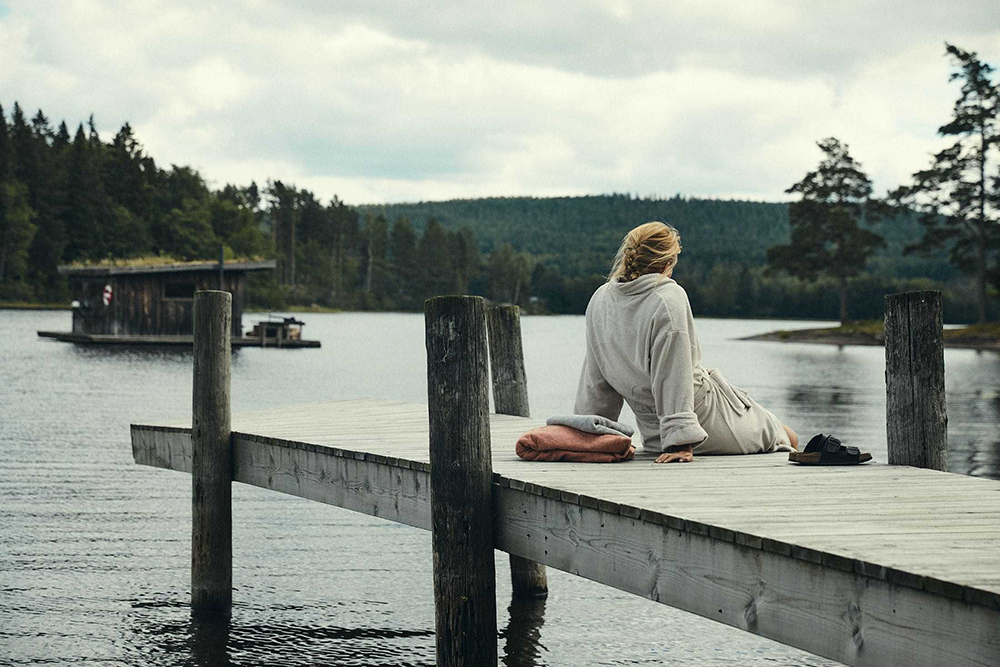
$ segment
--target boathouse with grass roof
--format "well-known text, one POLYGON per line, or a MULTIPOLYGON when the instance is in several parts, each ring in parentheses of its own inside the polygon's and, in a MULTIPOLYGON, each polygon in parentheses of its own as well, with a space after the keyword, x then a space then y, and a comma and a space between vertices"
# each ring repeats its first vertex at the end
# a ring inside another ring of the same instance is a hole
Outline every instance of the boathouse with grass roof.
POLYGON ((72 320, 72 334, 126 336, 162 336, 191 335, 193 331, 193 311, 194 293, 198 290, 223 290, 232 293, 232 336, 242 336, 242 317, 245 301, 247 274, 252 271, 274 270, 277 262, 271 260, 226 262, 208 261, 157 263, 133 263, 60 266, 59 273, 68 277, 73 301, 72 320))

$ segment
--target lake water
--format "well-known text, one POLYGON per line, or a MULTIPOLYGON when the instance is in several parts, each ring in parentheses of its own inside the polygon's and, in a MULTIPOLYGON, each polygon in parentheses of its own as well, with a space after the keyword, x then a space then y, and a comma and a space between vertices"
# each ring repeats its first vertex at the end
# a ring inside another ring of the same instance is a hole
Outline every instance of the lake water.
MULTIPOLYGON (((0 664, 211 665, 431 665, 435 662, 430 533, 243 485, 234 485, 234 610, 229 623, 197 625, 189 617, 190 476, 132 464, 128 424, 190 416, 192 362, 190 351, 81 347, 36 338, 36 329, 68 330, 69 312, 0 311, 0 664)), ((511 607, 506 554, 497 558, 499 646, 505 665, 826 665, 832 663, 758 637, 551 569, 548 601, 511 607)), ((882 348, 817 346, 735 341, 737 337, 817 323, 716 320, 697 320, 705 360, 806 436, 829 431, 885 460, 884 355, 882 348)), ((307 337, 323 341, 320 350, 238 349, 233 360, 233 411, 325 400, 370 397, 426 402, 423 316, 410 314, 305 315, 307 337)), ((951 470, 1000 479, 1000 355, 950 349, 946 353, 951 470)), ((524 317, 522 325, 531 404, 536 416, 570 411, 584 345, 582 317, 524 317)), ((789 512, 809 498, 788 498, 789 512)))

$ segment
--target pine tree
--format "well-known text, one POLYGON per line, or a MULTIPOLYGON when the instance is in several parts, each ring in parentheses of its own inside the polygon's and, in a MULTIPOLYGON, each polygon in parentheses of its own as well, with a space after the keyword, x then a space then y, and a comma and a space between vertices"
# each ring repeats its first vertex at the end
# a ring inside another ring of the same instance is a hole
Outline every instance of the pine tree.
POLYGON ((416 307, 414 281, 418 273, 417 268, 417 233, 409 219, 404 217, 399 217, 393 225, 390 237, 390 247, 395 279, 396 293, 400 306, 404 309, 410 309, 416 307))
POLYGON ((464 226, 450 234, 452 249, 452 256, 455 273, 455 279, 457 288, 460 293, 468 293, 472 282, 477 278, 480 270, 481 259, 475 238, 470 228, 464 226))
MULTIPOLYGON (((37 228, 29 252, 29 262, 32 282, 41 288, 43 298, 52 301, 60 300, 66 296, 66 283, 56 270, 64 259, 65 241, 65 230, 62 214, 64 199, 57 176, 57 167, 51 148, 51 141, 54 134, 45 115, 40 109, 32 120, 30 127, 24 126, 23 119, 15 125, 14 149, 22 171, 21 181, 27 187, 29 204, 36 214, 34 222, 37 228)), ((15 103, 15 111, 20 112, 19 108, 15 103)))
MULTIPOLYGON (((11 294, 13 290, 9 289, 9 283, 14 281, 23 282, 28 273, 28 251, 36 230, 33 221, 35 215, 28 203, 27 188, 13 177, 13 154, 7 122, 2 107, 0 107, 0 285, 8 284, 4 294, 11 294)), ((22 297, 28 290, 22 286, 22 297)))
POLYGON ((44 114, 40 108, 32 119, 32 131, 37 142, 46 147, 50 145, 54 137, 54 132, 53 132, 48 119, 44 114))
POLYGON ((104 145, 100 138, 98 130, 97 131, 95 120, 93 114, 91 114, 88 119, 87 128, 88 126, 88 139, 93 147, 96 149, 103 149, 104 145))
POLYGON ((878 206, 871 200, 872 183, 848 151, 848 146, 831 137, 817 142, 825 156, 816 171, 809 172, 803 179, 786 190, 790 194, 799 194, 802 198, 789 205, 790 243, 769 248, 767 252, 769 271, 782 270, 801 280, 813 281, 822 276, 834 278, 838 284, 841 322, 848 322, 848 281, 863 271, 869 257, 884 244, 884 237, 861 227, 866 218, 877 216, 878 206))
POLYGON ((351 254, 355 246, 358 233, 358 212, 341 201, 337 197, 333 197, 327 208, 332 230, 330 297, 330 302, 334 304, 346 304, 349 290, 345 285, 351 285, 354 281, 355 264, 351 258, 351 254))
POLYGON ((12 151, 11 143, 8 126, 2 105, 0 105, 0 183, 13 178, 12 151))
POLYGON ((737 304, 741 301, 743 285, 737 282, 737 276, 735 272, 729 265, 720 262, 715 264, 709 272, 708 277, 704 285, 704 297, 707 308, 707 314, 723 316, 730 314, 735 310, 737 304))
MULTIPOLYGON (((5 211, 5 185, 13 179, 12 173, 11 150, 8 127, 5 114, 0 104, 0 230, 6 230, 5 211)), ((2 284, 5 276, 5 260, 8 248, 8 242, 5 234, 0 234, 0 284, 2 284)))
POLYGON ((294 186, 290 187, 279 181, 270 182, 266 192, 270 200, 269 215, 272 227, 272 238, 277 249, 280 278, 282 283, 295 286, 296 280, 296 227, 301 214, 299 193, 294 186))
MULTIPOLYGON (((13 282, 25 282, 28 275, 29 250, 37 228, 33 225, 34 212, 28 204, 27 188, 17 181, 9 180, 0 182, 0 255, 0 285, 9 284, 13 282)), ((28 291, 23 285, 20 291, 23 299, 28 291)), ((11 290, 5 289, 5 294, 9 294, 11 290)))
POLYGON ((516 253, 509 243, 504 243, 499 247, 491 252, 487 261, 488 272, 487 285, 487 294, 492 300, 504 303, 517 304, 521 301, 522 294, 527 294, 532 273, 532 269, 528 256, 524 253, 516 253))
POLYGON ((454 281, 454 270, 451 258, 451 251, 448 237, 440 222, 433 218, 428 223, 418 243, 417 256, 418 273, 417 284, 417 295, 420 302, 435 296, 454 294, 457 290, 454 281))
POLYGON ((382 214, 374 215, 368 214, 365 219, 363 234, 364 251, 362 257, 364 264, 364 282, 362 286, 365 293, 377 296, 386 296, 388 285, 388 278, 387 255, 389 243, 388 228, 388 222, 382 214))
POLYGON ((15 101, 12 112, 10 130, 11 162, 12 173, 14 178, 26 184, 31 180, 35 151, 34 141, 30 127, 19 104, 15 101))
POLYGON ((68 127, 65 121, 61 121, 58 129, 53 138, 53 147, 57 152, 61 152, 68 148, 71 142, 72 138, 69 132, 68 127))
POLYGON ((67 237, 66 261, 87 260, 99 260, 108 256, 110 252, 102 225, 110 216, 111 205, 104 191, 103 181, 94 152, 81 124, 77 129, 69 150, 67 162, 66 208, 65 217, 67 237))
POLYGON ((955 137, 954 143, 936 154, 930 167, 914 174, 912 184, 898 189, 890 195, 891 200, 911 206, 920 212, 920 221, 924 228, 923 239, 906 250, 924 253, 947 246, 951 263, 964 272, 973 275, 976 281, 976 299, 979 322, 986 322, 986 292, 988 279, 1000 277, 997 267, 997 253, 1000 248, 1000 169, 997 164, 997 147, 1000 143, 1000 86, 991 80, 993 68, 980 60, 975 52, 969 52, 947 43, 945 48, 958 70, 951 74, 950 81, 962 81, 961 93, 954 106, 952 120, 938 129, 940 136, 955 137))
POLYGON ((129 123, 126 122, 115 136, 112 142, 105 150, 105 160, 103 165, 104 181, 109 196, 114 204, 125 207, 136 219, 145 222, 150 215, 152 206, 150 186, 146 177, 146 157, 129 123))

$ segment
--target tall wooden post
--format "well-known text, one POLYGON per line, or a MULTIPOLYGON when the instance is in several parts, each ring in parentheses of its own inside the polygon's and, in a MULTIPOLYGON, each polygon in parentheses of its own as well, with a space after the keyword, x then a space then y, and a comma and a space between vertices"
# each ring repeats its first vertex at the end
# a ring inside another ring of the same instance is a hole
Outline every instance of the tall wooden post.
MULTIPOLYGON (((496 413, 526 417, 530 416, 522 342, 519 310, 518 306, 495 306, 487 309, 487 319, 493 398, 496 413)), ((545 566, 511 553, 510 563, 513 594, 515 598, 533 598, 546 597, 548 592, 545 566)))
POLYGON ((497 665, 497 640, 493 518, 491 499, 492 469, 488 407, 487 348, 484 300, 478 297, 438 297, 425 302, 431 488, 432 534, 436 623, 436 651, 438 667, 497 665))
POLYGON ((941 291, 922 291, 887 295, 885 299, 885 329, 888 463, 946 471, 947 445, 947 425, 941 291))
POLYGON ((223 291, 197 291, 194 300, 194 367, 192 443, 193 447, 192 492, 192 561, 191 576, 192 612, 202 615, 224 615, 230 613, 232 597, 232 544, 231 481, 232 477, 230 388, 231 380, 231 294, 223 291))

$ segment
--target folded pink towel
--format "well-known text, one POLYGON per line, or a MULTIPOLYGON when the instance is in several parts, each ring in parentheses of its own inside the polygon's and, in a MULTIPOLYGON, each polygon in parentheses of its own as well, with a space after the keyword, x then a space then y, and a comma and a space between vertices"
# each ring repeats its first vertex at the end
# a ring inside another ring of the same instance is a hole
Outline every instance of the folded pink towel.
POLYGON ((531 430, 520 437, 516 443, 516 454, 525 460, 540 461, 559 461, 609 463, 633 458, 635 450, 630 438, 622 435, 600 434, 587 433, 570 427, 559 425, 549 425, 531 430))

